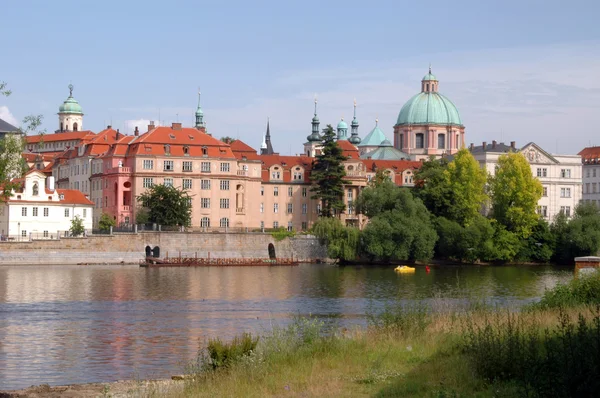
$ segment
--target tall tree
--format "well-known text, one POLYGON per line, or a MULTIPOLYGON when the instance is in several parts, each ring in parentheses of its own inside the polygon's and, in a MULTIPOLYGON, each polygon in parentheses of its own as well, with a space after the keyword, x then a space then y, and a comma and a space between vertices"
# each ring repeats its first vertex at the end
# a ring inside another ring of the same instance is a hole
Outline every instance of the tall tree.
POLYGON ((137 197, 137 201, 141 203, 143 207, 148 208, 149 222, 167 226, 191 226, 191 209, 192 211, 191 198, 187 191, 170 186, 160 185, 155 185, 137 197))
POLYGON ((480 167, 478 163, 468 149, 462 148, 454 157, 443 172, 443 183, 447 186, 446 191, 450 191, 451 205, 447 207, 445 213, 448 218, 464 226, 469 225, 480 213, 487 198, 485 191, 487 179, 486 171, 480 167))
POLYGON ((431 213, 436 216, 447 216, 447 210, 452 204, 452 193, 449 187, 445 182, 444 172, 448 165, 447 159, 436 159, 432 157, 424 162, 415 174, 415 185, 413 189, 414 194, 417 198, 421 199, 424 204, 431 213))
POLYGON ((324 217, 332 217, 334 212, 338 214, 345 210, 344 197, 344 185, 350 183, 343 179, 346 175, 343 163, 346 159, 341 149, 335 140, 337 136, 332 126, 328 125, 323 131, 322 142, 322 152, 316 156, 316 160, 313 163, 310 179, 313 184, 311 190, 314 194, 311 198, 320 200, 322 206, 320 215, 324 217))
POLYGON ((515 233, 518 239, 528 238, 537 224, 539 216, 536 212, 537 204, 542 195, 542 186, 539 180, 533 177, 530 165, 521 153, 508 153, 499 157, 495 175, 490 178, 490 187, 492 198, 492 215, 501 225, 505 226, 507 231, 515 233))
POLYGON ((600 248, 600 210, 595 204, 587 203, 583 203, 576 206, 574 217, 569 221, 564 214, 559 213, 555 218, 552 230, 556 239, 555 260, 562 263, 572 263, 575 257, 582 256, 598 255, 600 248))

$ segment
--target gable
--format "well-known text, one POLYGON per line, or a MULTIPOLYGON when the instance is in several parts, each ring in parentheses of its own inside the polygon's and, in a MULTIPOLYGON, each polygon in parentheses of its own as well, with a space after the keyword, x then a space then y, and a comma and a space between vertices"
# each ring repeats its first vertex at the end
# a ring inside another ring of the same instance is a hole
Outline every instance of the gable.
POLYGON ((554 157, 542 149, 534 143, 529 143, 522 148, 519 152, 523 154, 529 163, 540 164, 555 164, 559 163, 554 157))

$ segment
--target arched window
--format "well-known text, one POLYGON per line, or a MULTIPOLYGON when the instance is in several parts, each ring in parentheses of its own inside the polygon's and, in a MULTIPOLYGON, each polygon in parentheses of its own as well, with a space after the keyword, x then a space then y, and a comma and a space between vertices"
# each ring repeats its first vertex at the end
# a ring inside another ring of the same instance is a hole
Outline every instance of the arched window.
POLYGON ((73 131, 78 131, 78 125, 76 121, 74 124, 73 122, 73 131))
POLYGON ((438 134, 438 149, 445 149, 445 135, 443 134, 438 134))
POLYGON ((32 192, 33 195, 35 196, 39 195, 39 187, 37 182, 36 181, 33 185, 32 192))
POLYGON ((189 155, 189 148, 188 146, 184 146, 183 149, 184 156, 185 155, 189 155))
POLYGON ((225 228, 229 227, 229 219, 225 217, 224 217, 220 219, 220 226, 221 228, 225 228))
POLYGON ((208 149, 205 145, 203 148, 202 146, 202 152, 203 156, 207 156, 208 154, 208 149))
POLYGON ((203 217, 201 220, 200 226, 204 228, 206 228, 210 227, 210 218, 206 217, 203 217))
POLYGON ((60 126, 60 131, 64 131, 64 125, 61 121, 60 126))
POLYGON ((165 154, 170 154, 170 146, 171 145, 167 144, 163 146, 165 147, 164 148, 165 154))

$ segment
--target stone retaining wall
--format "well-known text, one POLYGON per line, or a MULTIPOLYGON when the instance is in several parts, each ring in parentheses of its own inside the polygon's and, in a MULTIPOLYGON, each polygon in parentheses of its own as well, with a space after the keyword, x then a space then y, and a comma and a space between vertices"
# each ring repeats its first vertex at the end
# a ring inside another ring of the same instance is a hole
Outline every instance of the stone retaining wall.
POLYGON ((326 248, 318 243, 318 239, 311 236, 301 235, 276 242, 270 234, 256 233, 188 233, 166 232, 141 232, 134 234, 115 234, 111 236, 91 236, 84 238, 63 238, 59 240, 43 240, 28 242, 0 242, 0 265, 27 264, 50 264, 137 263, 145 256, 145 246, 160 247, 160 257, 169 256, 187 256, 231 258, 245 257, 250 258, 269 258, 268 247, 270 243, 274 245, 277 257, 286 258, 297 258, 302 261, 310 261, 326 258, 326 248))

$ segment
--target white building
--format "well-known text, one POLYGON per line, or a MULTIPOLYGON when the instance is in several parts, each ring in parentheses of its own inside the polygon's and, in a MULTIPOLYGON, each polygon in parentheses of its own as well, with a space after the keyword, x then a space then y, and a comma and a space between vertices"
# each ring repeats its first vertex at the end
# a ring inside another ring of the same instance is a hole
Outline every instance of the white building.
POLYGON ((3 239, 48 239, 57 238, 59 233, 64 235, 64 231, 68 231, 71 226, 71 220, 77 216, 82 219, 85 230, 92 230, 93 204, 84 194, 77 190, 59 189, 54 189, 54 179, 37 170, 31 170, 23 177, 21 190, 13 191, 9 199, 4 201, 0 205, 0 231, 3 239))
POLYGON ((514 140, 509 147, 503 143, 492 141, 491 145, 485 142, 480 146, 471 145, 469 149, 481 167, 485 168, 490 175, 494 175, 499 157, 508 152, 519 152, 523 154, 530 164, 533 176, 538 178, 542 184, 543 188, 542 198, 538 201, 538 213, 549 222, 552 222, 556 214, 563 211, 569 218, 573 215, 576 206, 582 198, 582 170, 581 159, 579 155, 551 155, 534 143, 529 143, 520 149, 516 148, 514 140))
POLYGON ((600 207, 600 164, 599 160, 600 156, 600 147, 588 147, 583 149, 580 153, 583 171, 583 201, 587 203, 592 203, 600 207))

